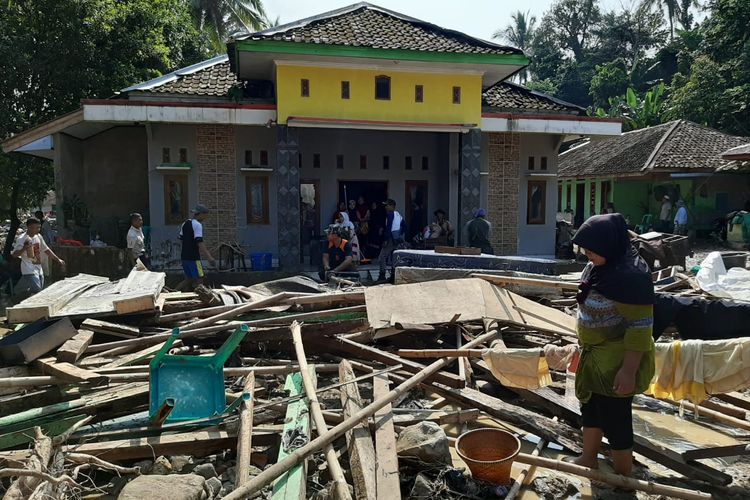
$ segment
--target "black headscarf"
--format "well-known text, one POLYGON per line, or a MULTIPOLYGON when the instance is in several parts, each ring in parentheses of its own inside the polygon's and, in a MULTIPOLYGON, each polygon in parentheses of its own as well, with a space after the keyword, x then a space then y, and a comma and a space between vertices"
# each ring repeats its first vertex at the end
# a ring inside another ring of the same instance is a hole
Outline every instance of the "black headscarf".
POLYGON ((574 236, 573 243, 580 247, 591 251, 605 258, 607 262, 601 266, 594 266, 590 263, 584 270, 578 296, 579 302, 583 301, 592 289, 612 300, 628 304, 649 305, 654 303, 654 292, 651 274, 647 264, 639 255, 631 243, 625 219, 620 213, 593 216, 583 223, 574 236))

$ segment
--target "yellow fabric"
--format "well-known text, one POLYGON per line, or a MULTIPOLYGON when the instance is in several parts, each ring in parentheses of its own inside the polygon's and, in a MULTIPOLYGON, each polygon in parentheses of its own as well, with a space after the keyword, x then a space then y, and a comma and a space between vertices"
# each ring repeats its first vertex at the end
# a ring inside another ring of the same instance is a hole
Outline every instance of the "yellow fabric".
POLYGON ((682 342, 662 343, 656 344, 656 371, 649 390, 655 397, 679 400, 686 399, 696 404, 706 399, 708 394, 721 394, 750 387, 750 338, 710 341, 691 340, 682 342))
POLYGON ((484 350, 482 354, 483 359, 497 380, 504 386, 527 389, 537 389, 551 384, 552 380, 546 360, 542 355, 542 348, 530 349, 505 349, 497 348, 484 350))

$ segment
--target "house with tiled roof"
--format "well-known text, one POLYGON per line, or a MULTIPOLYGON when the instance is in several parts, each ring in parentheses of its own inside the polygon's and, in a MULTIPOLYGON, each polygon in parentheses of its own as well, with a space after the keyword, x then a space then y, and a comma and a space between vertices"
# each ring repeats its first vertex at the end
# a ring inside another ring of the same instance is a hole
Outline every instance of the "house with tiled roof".
POLYGON ((558 163, 559 185, 559 210, 573 209, 579 223, 592 215, 606 211, 607 204, 612 203, 617 211, 629 216, 632 224, 638 224, 644 215, 651 214, 655 218, 659 211, 663 196, 667 194, 673 202, 681 198, 686 204, 690 215, 692 229, 701 230, 712 230, 713 221, 731 211, 743 208, 750 198, 750 178, 725 151, 747 142, 748 138, 730 135, 686 120, 675 120, 664 124, 628 132, 616 137, 584 141, 559 155, 558 163))
POLYGON ((76 200, 88 208, 90 226, 112 245, 120 238, 118 224, 132 211, 142 212, 150 229, 153 262, 172 266, 178 257, 177 231, 192 206, 201 202, 212 211, 205 230, 208 244, 238 243, 251 252, 271 252, 289 270, 299 265, 311 242, 320 236, 340 202, 363 197, 368 204, 394 198, 412 230, 425 226, 436 209, 443 209, 457 228, 468 222, 476 208, 485 208, 494 227, 492 244, 498 254, 554 255, 557 157, 560 144, 571 137, 607 137, 621 133, 619 121, 587 117, 582 108, 508 82, 530 62, 520 49, 492 43, 366 3, 361 3, 259 32, 235 36, 228 44, 226 54, 124 89, 112 98, 83 100, 80 109, 5 140, 3 150, 51 158, 55 166, 55 189, 59 200, 76 200))

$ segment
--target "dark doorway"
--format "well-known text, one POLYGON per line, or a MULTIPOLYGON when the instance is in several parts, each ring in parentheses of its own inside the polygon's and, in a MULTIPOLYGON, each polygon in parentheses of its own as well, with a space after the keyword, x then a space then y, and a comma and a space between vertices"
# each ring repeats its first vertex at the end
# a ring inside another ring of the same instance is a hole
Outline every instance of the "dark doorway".
POLYGON ((406 180, 405 185, 405 215, 408 229, 407 234, 407 238, 410 242, 415 235, 420 233, 427 223, 428 185, 427 181, 406 180))
POLYGON ((302 180, 300 183, 300 226, 301 230, 300 245, 300 254, 301 262, 307 254, 312 254, 310 242, 318 239, 321 231, 320 208, 320 180, 302 180))
POLYGON ((357 200, 360 196, 364 197, 365 202, 369 205, 373 202, 381 203, 388 198, 388 181, 339 181, 339 197, 338 201, 347 203, 351 200, 357 200))
POLYGON ((584 183, 576 184, 576 202, 574 220, 574 227, 578 228, 584 221, 585 199, 586 192, 584 183))

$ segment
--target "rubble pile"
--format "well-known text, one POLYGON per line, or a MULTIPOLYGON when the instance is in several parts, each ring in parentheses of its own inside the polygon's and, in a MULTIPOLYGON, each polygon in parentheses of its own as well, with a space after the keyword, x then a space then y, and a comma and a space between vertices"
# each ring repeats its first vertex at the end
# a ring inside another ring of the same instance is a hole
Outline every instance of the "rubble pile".
MULTIPOLYGON (((9 310, 6 328, 0 335, 0 490, 6 499, 35 498, 203 499, 218 498, 416 498, 516 498, 529 493, 543 499, 585 495, 618 498, 618 488, 639 491, 638 498, 744 498, 748 482, 745 456, 750 432, 750 398, 739 391, 711 395, 706 401, 683 403, 640 395, 635 402, 637 476, 628 479, 611 473, 605 456, 598 471, 562 461, 581 452, 580 408, 570 391, 569 353, 576 351, 575 308, 576 276, 485 276, 366 288, 339 282, 333 288, 299 276, 248 287, 201 288, 192 293, 166 291, 162 274, 136 270, 118 283, 85 274, 59 282, 9 310), (469 430, 485 428, 503 431, 522 445, 509 459, 512 467, 505 485, 481 480, 481 473, 462 460, 456 441, 469 430), (491 354, 508 348, 538 349, 545 382, 534 388, 500 381, 516 379, 491 354)), ((657 290, 672 296, 698 294, 693 278, 674 269, 655 276, 657 290)))

